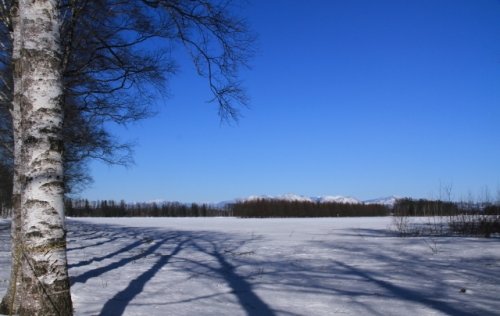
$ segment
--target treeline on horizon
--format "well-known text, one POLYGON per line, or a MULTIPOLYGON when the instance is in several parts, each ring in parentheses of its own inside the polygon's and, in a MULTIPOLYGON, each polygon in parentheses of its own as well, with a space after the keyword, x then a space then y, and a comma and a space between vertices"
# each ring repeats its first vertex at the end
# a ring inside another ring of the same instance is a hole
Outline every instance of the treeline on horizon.
POLYGON ((262 199, 248 201, 232 204, 231 206, 234 216, 246 218, 292 217, 353 217, 376 216, 386 216, 390 214, 390 209, 384 205, 376 204, 345 203, 331 202, 289 201, 284 200, 262 199))
POLYGON ((89 201, 85 199, 66 199, 66 216, 73 217, 206 217, 227 216, 228 210, 217 208, 207 204, 184 204, 176 202, 165 202, 159 203, 153 202, 127 203, 123 201, 118 202, 111 200, 93 201, 89 201))
POLYGON ((158 203, 152 202, 136 203, 118 202, 110 200, 96 201, 90 201, 83 199, 67 199, 66 204, 66 215, 72 217, 227 217, 255 218, 302 217, 357 217, 394 215, 399 216, 447 216, 467 213, 468 214, 479 213, 487 215, 500 215, 500 205, 491 203, 460 203, 437 200, 413 199, 405 198, 397 200, 393 207, 379 204, 355 204, 332 202, 325 203, 304 201, 291 201, 271 199, 261 199, 238 202, 221 207, 207 204, 184 204, 176 202, 166 202, 158 203))
POLYGON ((224 216, 231 217, 254 218, 285 217, 348 217, 371 216, 384 216, 389 215, 391 209, 382 205, 348 204, 331 202, 327 203, 278 200, 264 199, 238 202, 226 205, 222 208, 206 204, 185 204, 174 202, 127 203, 123 201, 91 201, 80 199, 75 200, 67 199, 66 204, 66 215, 72 217, 219 217, 224 216))
POLYGON ((500 215, 500 203, 484 202, 479 203, 473 202, 456 202, 437 200, 416 199, 405 198, 397 200, 392 210, 392 213, 397 216, 450 216, 464 214, 500 215))

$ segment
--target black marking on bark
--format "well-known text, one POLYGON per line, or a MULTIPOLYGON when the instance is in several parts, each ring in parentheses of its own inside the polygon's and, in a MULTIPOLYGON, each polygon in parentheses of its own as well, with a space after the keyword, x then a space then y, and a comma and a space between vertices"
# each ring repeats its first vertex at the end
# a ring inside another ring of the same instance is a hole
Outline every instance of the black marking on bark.
POLYGON ((43 237, 43 234, 41 232, 37 231, 33 231, 26 233, 26 238, 30 239, 33 238, 39 238, 43 237))
POLYGON ((47 268, 48 266, 48 262, 44 261, 36 261, 32 263, 34 272, 36 277, 47 274, 48 270, 47 268))
POLYGON ((44 209, 51 208, 50 203, 46 201, 35 199, 30 199, 25 202, 25 207, 30 209, 33 208, 42 208, 44 209))
MULTIPOLYGON (((48 182, 42 185, 41 188, 44 189, 60 189, 64 187, 63 182, 61 181, 54 180, 49 182, 48 182)), ((47 176, 50 178, 51 178, 54 176, 52 175, 47 176)), ((56 178, 59 178, 57 175, 56 178)))
MULTIPOLYGON (((40 129, 39 132, 45 134, 51 134, 58 135, 61 131, 62 130, 58 127, 51 124, 51 126, 49 127, 45 127, 40 129)), ((49 139, 50 141, 50 138, 49 139)))
POLYGON ((58 107, 52 107, 50 108, 41 108, 36 111, 36 113, 40 114, 44 117, 51 116, 49 117, 55 116, 59 117, 60 113, 61 115, 63 110, 58 107))
POLYGON ((27 145, 35 144, 39 142, 40 141, 39 138, 36 137, 32 135, 30 135, 26 137, 25 136, 24 143, 27 145))
POLYGON ((64 143, 62 139, 60 138, 49 137, 50 146, 50 150, 56 151, 58 152, 62 152, 64 147, 64 143))

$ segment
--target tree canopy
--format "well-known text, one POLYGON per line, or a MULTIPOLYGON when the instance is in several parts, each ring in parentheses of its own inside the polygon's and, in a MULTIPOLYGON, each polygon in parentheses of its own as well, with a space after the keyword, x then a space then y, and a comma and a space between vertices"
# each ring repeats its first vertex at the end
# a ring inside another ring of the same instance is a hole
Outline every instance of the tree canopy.
MULTIPOLYGON (((209 101, 218 105, 218 113, 223 120, 233 120, 239 117, 238 108, 247 104, 248 99, 238 76, 240 68, 246 66, 253 53, 254 36, 243 19, 232 15, 234 4, 230 1, 210 1, 206 0, 184 1, 162 0, 158 1, 84 0, 64 0, 60 2, 61 19, 62 66, 64 85, 64 105, 65 117, 64 130, 66 191, 78 191, 92 181, 87 166, 90 159, 96 159, 112 164, 126 165, 132 162, 132 145, 119 139, 110 132, 108 122, 123 125, 149 117, 156 112, 152 105, 154 100, 167 95, 169 81, 180 67, 172 54, 173 50, 181 48, 190 56, 198 74, 207 79, 207 86, 212 96, 209 101)), ((0 154, 7 161, 12 161, 12 127, 10 115, 12 96, 12 9, 18 1, 6 1, 0 4, 0 108, 0 154)))

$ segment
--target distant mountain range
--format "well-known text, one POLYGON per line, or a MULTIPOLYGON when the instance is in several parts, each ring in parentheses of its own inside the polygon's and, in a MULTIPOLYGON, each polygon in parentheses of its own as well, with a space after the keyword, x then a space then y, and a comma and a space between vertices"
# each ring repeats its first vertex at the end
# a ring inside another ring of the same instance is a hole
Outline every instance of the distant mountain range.
MULTIPOLYGON (((393 207, 396 202, 401 197, 390 196, 366 200, 360 200, 356 198, 347 196, 338 196, 340 195, 332 196, 331 195, 310 197, 302 195, 292 194, 285 194, 277 196, 265 195, 254 195, 243 198, 239 198, 223 201, 216 203, 205 203, 214 207, 223 208, 227 205, 242 202, 260 200, 270 200, 289 201, 323 203, 334 203, 357 204, 378 204, 393 207)), ((145 202, 148 203, 155 203, 160 205, 164 203, 172 203, 168 201, 160 199, 156 199, 145 202)), ((183 204, 192 204, 190 203, 180 203, 183 204)), ((200 205, 204 203, 196 203, 200 205)))
POLYGON ((392 207, 400 197, 392 196, 387 196, 389 197, 385 197, 376 199, 366 200, 362 202, 365 204, 379 204, 388 206, 392 207))
POLYGON ((235 199, 221 202, 214 204, 219 207, 223 207, 229 204, 240 202, 259 200, 263 199, 268 200, 292 201, 305 202, 309 202, 330 203, 334 202, 338 203, 355 204, 379 204, 393 207, 398 197, 392 196, 384 197, 375 199, 365 200, 360 200, 352 197, 340 196, 324 196, 310 197, 301 195, 291 194, 286 194, 278 196, 262 195, 255 195, 244 198, 235 199))

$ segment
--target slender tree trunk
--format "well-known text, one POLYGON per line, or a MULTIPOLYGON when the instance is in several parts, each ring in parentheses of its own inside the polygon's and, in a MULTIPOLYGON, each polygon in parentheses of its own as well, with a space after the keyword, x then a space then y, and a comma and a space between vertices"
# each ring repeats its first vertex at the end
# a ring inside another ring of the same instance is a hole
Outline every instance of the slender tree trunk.
POLYGON ((72 315, 72 307, 66 257, 66 235, 64 225, 63 141, 62 134, 63 119, 60 32, 60 22, 57 0, 19 0, 19 10, 22 46, 20 53, 21 93, 20 104, 21 110, 22 142, 21 155, 22 173, 19 179, 21 184, 22 258, 21 268, 22 272, 21 293, 22 300, 19 309, 19 315, 72 315))
POLYGON ((14 155, 14 168, 13 181, 12 204, 11 239, 12 244, 11 249, 11 273, 9 286, 7 292, 0 305, 0 313, 7 314, 16 314, 19 308, 20 296, 20 287, 21 279, 20 274, 21 234, 21 187, 19 179, 22 172, 21 169, 22 166, 20 161, 22 141, 21 136, 21 121, 20 98, 21 94, 20 73, 20 60, 21 36, 19 19, 18 2, 13 0, 11 8, 11 18, 13 30, 13 49, 12 54, 14 91, 11 112, 13 123, 14 155))

